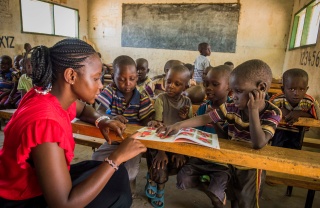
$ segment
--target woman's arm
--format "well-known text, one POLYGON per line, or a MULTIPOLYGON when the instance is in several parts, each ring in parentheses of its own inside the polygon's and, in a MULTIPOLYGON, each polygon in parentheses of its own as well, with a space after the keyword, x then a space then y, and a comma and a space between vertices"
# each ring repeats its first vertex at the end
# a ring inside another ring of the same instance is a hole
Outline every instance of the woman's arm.
MULTIPOLYGON (((96 111, 92 106, 86 105, 86 104, 82 102, 77 100, 76 106, 77 110, 77 117, 81 120, 95 125, 95 121, 102 116, 105 116, 105 114, 101 114, 96 111)), ((122 134, 126 127, 124 124, 118 121, 110 119, 105 118, 98 123, 98 126, 101 132, 104 137, 108 142, 108 143, 112 143, 108 136, 109 132, 109 128, 116 132, 122 139, 122 134)))
MULTIPOLYGON (((90 203, 101 191, 114 173, 115 169, 106 162, 103 162, 90 176, 80 183, 73 187, 68 168, 67 169, 66 161, 63 149, 59 147, 57 143, 49 143, 45 142, 31 149, 31 156, 34 163, 37 176, 46 201, 49 207, 58 207, 62 208, 67 207, 83 207, 90 203)), ((116 151, 111 154, 108 158, 118 165, 147 150, 144 145, 138 141, 131 138, 129 138, 122 142, 116 151)))

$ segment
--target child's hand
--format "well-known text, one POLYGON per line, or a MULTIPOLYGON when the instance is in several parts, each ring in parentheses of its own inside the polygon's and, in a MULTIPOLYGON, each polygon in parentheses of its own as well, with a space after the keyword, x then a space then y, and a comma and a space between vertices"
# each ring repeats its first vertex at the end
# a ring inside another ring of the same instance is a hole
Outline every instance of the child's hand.
POLYGON ((265 92, 258 90, 253 90, 253 91, 249 93, 249 100, 247 104, 249 110, 255 110, 253 109, 261 110, 265 104, 265 92))
POLYGON ((126 124, 128 121, 125 117, 121 115, 119 115, 112 117, 113 120, 117 120, 124 124, 126 124))
POLYGON ((168 162, 168 158, 165 152, 163 151, 161 151, 159 150, 156 156, 153 161, 153 168, 159 169, 161 169, 159 168, 164 169, 168 162))
POLYGON ((165 138, 169 135, 176 134, 180 129, 179 124, 178 123, 168 126, 164 126, 157 129, 156 133, 159 134, 164 131, 166 132, 161 136, 161 138, 165 138))
POLYGON ((177 154, 173 154, 171 159, 173 163, 174 161, 175 163, 177 168, 182 167, 186 162, 186 157, 183 155, 177 154))
POLYGON ((160 127, 164 126, 162 122, 154 120, 150 121, 149 121, 147 125, 148 125, 148 127, 160 128, 160 127))
POLYGON ((184 119, 188 118, 189 110, 190 110, 190 106, 186 105, 181 108, 180 109, 178 114, 180 118, 184 119))
POLYGON ((293 111, 289 112, 285 117, 284 115, 284 118, 288 125, 293 125, 293 123, 297 122, 300 116, 301 116, 301 112, 300 114, 301 111, 293 111))

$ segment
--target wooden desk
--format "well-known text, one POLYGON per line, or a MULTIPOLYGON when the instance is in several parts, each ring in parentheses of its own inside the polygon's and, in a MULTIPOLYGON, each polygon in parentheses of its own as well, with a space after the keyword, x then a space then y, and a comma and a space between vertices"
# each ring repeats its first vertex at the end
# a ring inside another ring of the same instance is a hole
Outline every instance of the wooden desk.
MULTIPOLYGON (((186 143, 170 143, 150 141, 141 140, 147 147, 196 157, 213 161, 238 165, 244 166, 252 168, 256 168, 289 174, 308 177, 316 179, 320 179, 320 154, 318 153, 300 150, 296 150, 267 146, 259 150, 252 149, 249 143, 232 141, 220 139, 220 150, 210 148, 186 143)), ((80 121, 77 121, 72 124, 74 134, 75 133, 102 138, 101 131, 92 125, 84 123, 80 121)), ((125 137, 132 134, 141 127, 136 125, 127 125, 125 137)), ((114 132, 110 132, 110 138, 118 138, 114 132)))

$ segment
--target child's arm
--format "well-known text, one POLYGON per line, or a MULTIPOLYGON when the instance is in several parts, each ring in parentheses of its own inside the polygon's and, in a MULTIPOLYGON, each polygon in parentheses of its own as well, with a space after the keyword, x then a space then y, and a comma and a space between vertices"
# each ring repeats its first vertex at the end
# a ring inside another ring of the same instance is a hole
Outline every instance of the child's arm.
POLYGON ((299 118, 300 117, 313 118, 313 116, 308 112, 303 111, 299 110, 296 110, 292 111, 285 116, 284 117, 284 118, 287 123, 287 124, 292 125, 293 125, 293 123, 297 122, 299 118))
POLYGON ((263 131, 260 123, 259 112, 264 108, 265 104, 265 92, 264 92, 257 90, 252 91, 254 92, 249 93, 249 100, 247 106, 248 106, 249 118, 249 123, 250 135, 254 150, 255 149, 259 149, 265 146, 272 137, 272 135, 268 133, 263 131))
POLYGON ((27 92, 27 91, 22 89, 20 90, 21 94, 21 98, 23 98, 23 97, 27 92))

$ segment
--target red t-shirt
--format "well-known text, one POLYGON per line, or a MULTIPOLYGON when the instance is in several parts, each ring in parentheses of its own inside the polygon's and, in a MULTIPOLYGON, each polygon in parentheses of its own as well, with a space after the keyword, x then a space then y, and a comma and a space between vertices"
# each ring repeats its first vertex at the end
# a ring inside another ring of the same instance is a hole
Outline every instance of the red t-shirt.
POLYGON ((74 155, 74 150, 75 144, 72 133, 71 121, 75 118, 76 112, 76 104, 75 102, 69 107, 67 111, 62 108, 57 98, 49 93, 46 95, 37 94, 32 88, 23 98, 18 108, 7 125, 4 130, 4 142, 3 147, 0 151, 0 197, 12 200, 20 200, 27 199, 41 195, 42 193, 36 174, 34 167, 28 161, 30 156, 31 148, 36 146, 45 142, 53 142, 58 144, 64 150, 66 162, 69 168, 72 159, 74 155))

